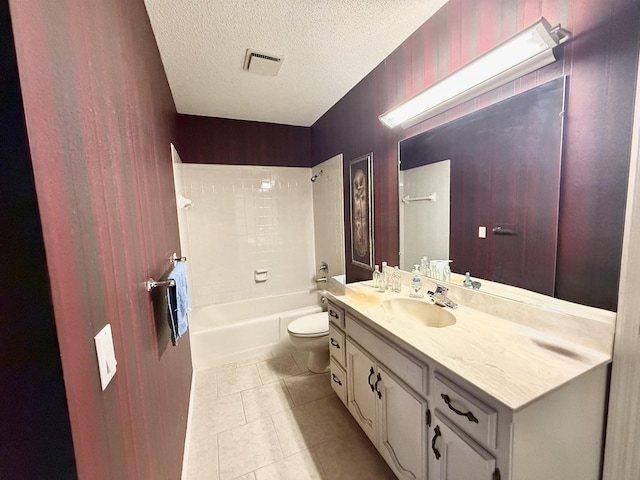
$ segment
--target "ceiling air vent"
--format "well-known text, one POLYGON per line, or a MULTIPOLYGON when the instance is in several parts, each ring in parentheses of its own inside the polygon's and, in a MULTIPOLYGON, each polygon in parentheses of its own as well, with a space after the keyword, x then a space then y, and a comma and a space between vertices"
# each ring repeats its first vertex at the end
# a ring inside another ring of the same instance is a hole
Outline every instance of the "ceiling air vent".
POLYGON ((276 76, 278 73, 285 57, 266 54, 251 49, 247 49, 244 64, 244 70, 254 73, 262 75, 276 76))

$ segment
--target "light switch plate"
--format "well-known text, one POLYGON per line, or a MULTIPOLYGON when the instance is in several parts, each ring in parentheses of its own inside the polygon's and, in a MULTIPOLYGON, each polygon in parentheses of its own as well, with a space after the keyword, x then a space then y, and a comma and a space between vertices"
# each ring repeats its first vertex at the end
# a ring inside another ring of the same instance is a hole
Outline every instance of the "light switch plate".
POLYGON ((486 238, 486 226, 479 226, 478 229, 478 237, 481 238, 486 238))
POLYGON ((108 324, 94 337, 100 374, 102 390, 104 391, 116 372, 116 368, 117 362, 115 356, 111 325, 108 324))

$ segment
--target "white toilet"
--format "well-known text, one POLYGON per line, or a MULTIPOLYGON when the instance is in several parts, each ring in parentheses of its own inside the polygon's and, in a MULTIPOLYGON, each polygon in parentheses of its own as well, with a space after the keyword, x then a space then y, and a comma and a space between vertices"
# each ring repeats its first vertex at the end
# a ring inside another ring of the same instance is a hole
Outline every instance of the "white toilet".
POLYGON ((309 355, 307 365, 310 371, 317 373, 323 373, 329 371, 329 322, 327 312, 320 312, 301 317, 291 322, 288 326, 289 339, 292 345, 301 350, 309 351, 309 355))

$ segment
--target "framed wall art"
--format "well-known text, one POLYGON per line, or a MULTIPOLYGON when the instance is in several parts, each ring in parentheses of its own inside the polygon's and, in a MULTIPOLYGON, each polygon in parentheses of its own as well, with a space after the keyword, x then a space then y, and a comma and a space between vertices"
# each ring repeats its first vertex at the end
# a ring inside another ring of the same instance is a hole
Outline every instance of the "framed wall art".
POLYGON ((372 270, 374 261, 373 228, 373 152, 350 161, 349 166, 350 194, 351 234, 351 260, 353 264, 372 270))

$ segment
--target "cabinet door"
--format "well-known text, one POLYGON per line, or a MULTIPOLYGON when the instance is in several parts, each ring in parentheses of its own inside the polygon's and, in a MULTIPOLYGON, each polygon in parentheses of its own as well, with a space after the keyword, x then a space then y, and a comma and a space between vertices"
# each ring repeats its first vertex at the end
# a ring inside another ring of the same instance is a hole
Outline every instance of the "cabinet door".
POLYGON ((426 424, 427 402, 418 396, 394 378, 384 367, 378 366, 374 391, 378 399, 378 450, 399 479, 413 480, 426 478, 426 441, 427 429, 426 424))
POLYGON ((429 448, 429 480, 492 480, 495 469, 495 458, 487 452, 474 441, 445 424, 437 409, 434 418, 433 427, 430 431, 431 438, 429 448))
POLYGON ((349 340, 347 340, 347 381, 348 389, 347 394, 349 411, 367 435, 374 445, 376 444, 376 402, 377 398, 374 392, 375 376, 375 362, 357 346, 349 340))

